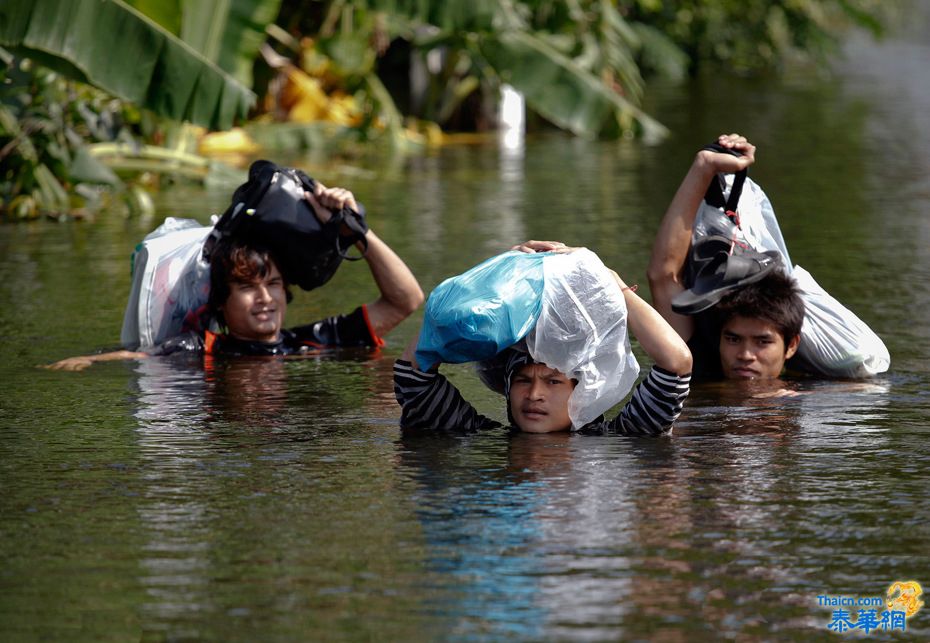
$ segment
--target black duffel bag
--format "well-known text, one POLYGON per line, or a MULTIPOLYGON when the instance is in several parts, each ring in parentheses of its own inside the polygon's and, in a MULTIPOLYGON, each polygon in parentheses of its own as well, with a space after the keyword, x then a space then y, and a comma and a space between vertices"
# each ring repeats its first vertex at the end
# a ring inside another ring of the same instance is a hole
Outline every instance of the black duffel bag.
POLYGON ((319 221, 310 204, 304 197, 304 191, 313 193, 315 181, 301 170, 281 167, 269 161, 259 159, 251 165, 247 182, 235 190, 231 204, 219 219, 204 246, 204 259, 208 261, 217 242, 226 237, 265 247, 271 251, 285 280, 305 290, 311 290, 324 284, 333 276, 343 259, 360 260, 367 249, 366 233, 368 229, 362 208, 357 212, 347 207, 337 212, 324 225, 319 221), (362 242, 363 250, 360 256, 350 256, 349 251, 356 242, 362 242))

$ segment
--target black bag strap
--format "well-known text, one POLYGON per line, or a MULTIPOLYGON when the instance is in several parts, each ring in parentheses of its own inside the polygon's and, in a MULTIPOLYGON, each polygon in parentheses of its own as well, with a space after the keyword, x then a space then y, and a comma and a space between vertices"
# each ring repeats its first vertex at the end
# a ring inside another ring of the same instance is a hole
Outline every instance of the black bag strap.
POLYGON ((351 231, 350 235, 341 234, 337 236, 337 250, 342 258, 349 261, 356 261, 362 259, 367 254, 368 248, 368 242, 366 234, 369 228, 364 220, 364 213, 356 211, 346 207, 339 213, 342 217, 342 223, 351 231), (353 256, 349 254, 350 249, 356 242, 360 242, 363 246, 361 252, 358 256, 353 256))
MULTIPOLYGON (((728 198, 725 199, 721 183, 715 175, 707 189, 704 199, 711 206, 722 208, 727 216, 739 227, 738 205, 744 184, 748 174, 748 167, 734 173, 734 181, 728 198)), ((727 153, 737 157, 743 154, 733 149, 724 147, 717 143, 711 143, 701 149, 721 153, 727 153)))

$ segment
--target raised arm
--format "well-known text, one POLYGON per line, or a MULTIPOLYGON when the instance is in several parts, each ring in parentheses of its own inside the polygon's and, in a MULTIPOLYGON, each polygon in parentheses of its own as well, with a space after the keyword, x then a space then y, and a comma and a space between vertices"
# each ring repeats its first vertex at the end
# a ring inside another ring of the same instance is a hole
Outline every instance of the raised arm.
POLYGON ((368 248, 365 257, 381 296, 367 306, 370 321, 379 335, 384 335, 415 311, 424 302, 424 295, 416 279, 410 270, 395 252, 369 229, 367 234, 368 248))
POLYGON ((400 359, 411 363, 415 369, 426 371, 439 366, 439 364, 430 364, 422 365, 418 364, 415 355, 420 333, 419 328, 418 331, 407 345, 401 355, 400 359))
MULTIPOLYGON (((414 275, 399 256, 370 229, 366 234, 368 246, 365 257, 381 297, 367 305, 368 318, 377 335, 382 336, 390 331, 420 306, 424 300, 424 295, 414 275)), ((330 210, 338 210, 346 206, 357 211, 358 207, 352 193, 344 188, 327 188, 317 181, 315 192, 307 197, 321 221, 326 222, 331 215, 330 210)))
POLYGON ((681 277, 688 255, 696 213, 710 182, 716 173, 734 173, 754 163, 755 147, 739 134, 720 135, 717 142, 724 147, 738 151, 742 156, 703 150, 698 153, 673 198, 664 216, 655 240, 647 273, 655 309, 675 330, 685 341, 689 340, 694 330, 693 320, 689 317, 675 313, 671 307, 671 299, 685 288, 681 277))

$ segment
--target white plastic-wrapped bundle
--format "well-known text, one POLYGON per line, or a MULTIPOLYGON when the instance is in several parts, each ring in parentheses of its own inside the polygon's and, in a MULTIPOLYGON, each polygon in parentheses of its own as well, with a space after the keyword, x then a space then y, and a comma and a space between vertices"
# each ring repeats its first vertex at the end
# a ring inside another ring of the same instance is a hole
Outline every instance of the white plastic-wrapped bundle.
POLYGON ((545 282, 541 312, 535 326, 526 337, 527 348, 533 359, 570 376, 578 381, 569 401, 569 415, 574 428, 582 427, 624 399, 635 384, 639 373, 639 365, 631 350, 627 329, 627 310, 622 292, 611 272, 594 253, 585 248, 568 253, 547 255, 543 265, 545 282))
POLYGON ((153 346, 188 329, 206 305, 209 294, 209 265, 201 257, 203 245, 213 226, 203 226, 195 220, 170 217, 140 243, 133 254, 133 282, 121 332, 121 342, 124 347, 134 350, 153 346))
POLYGON ((802 337, 795 359, 795 365, 806 370, 828 376, 855 378, 870 376, 887 371, 890 366, 890 355, 882 340, 858 317, 825 291, 804 268, 796 265, 791 273, 800 288, 805 306, 805 318, 801 333, 802 337))
MULTIPOLYGON (((790 365, 813 373, 833 377, 866 377, 887 371, 890 366, 890 356, 882 340, 856 315, 824 290, 807 271, 797 265, 792 268, 786 245, 769 199, 758 185, 747 178, 738 202, 739 228, 722 211, 703 200, 695 220, 692 243, 710 234, 721 234, 746 244, 756 251, 776 250, 782 253, 784 266, 797 282, 806 309, 798 351, 790 365)), ((718 180, 722 180, 724 195, 728 196, 733 183, 733 175, 718 175, 718 180)))

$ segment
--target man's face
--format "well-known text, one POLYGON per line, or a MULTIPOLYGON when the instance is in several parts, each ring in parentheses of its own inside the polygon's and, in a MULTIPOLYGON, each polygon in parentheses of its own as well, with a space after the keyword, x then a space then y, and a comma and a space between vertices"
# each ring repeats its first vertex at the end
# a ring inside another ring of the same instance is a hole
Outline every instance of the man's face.
POLYGON ((796 352, 800 337, 795 336, 789 343, 786 350, 784 339, 774 325, 762 319, 734 316, 723 326, 720 338, 720 356, 724 377, 731 379, 771 379, 780 377, 786 360, 796 352))
POLYGON ((568 410, 568 402, 575 385, 574 381, 558 371, 541 364, 530 364, 520 368, 514 376, 511 383, 509 403, 512 416, 516 425, 523 431, 533 433, 544 433, 569 430, 571 426, 568 410))
POLYGON ((253 341, 272 342, 278 340, 278 334, 282 326, 287 306, 285 286, 282 276, 274 263, 270 261, 268 273, 264 277, 248 281, 229 281, 230 294, 221 309, 231 335, 240 339, 253 341))

